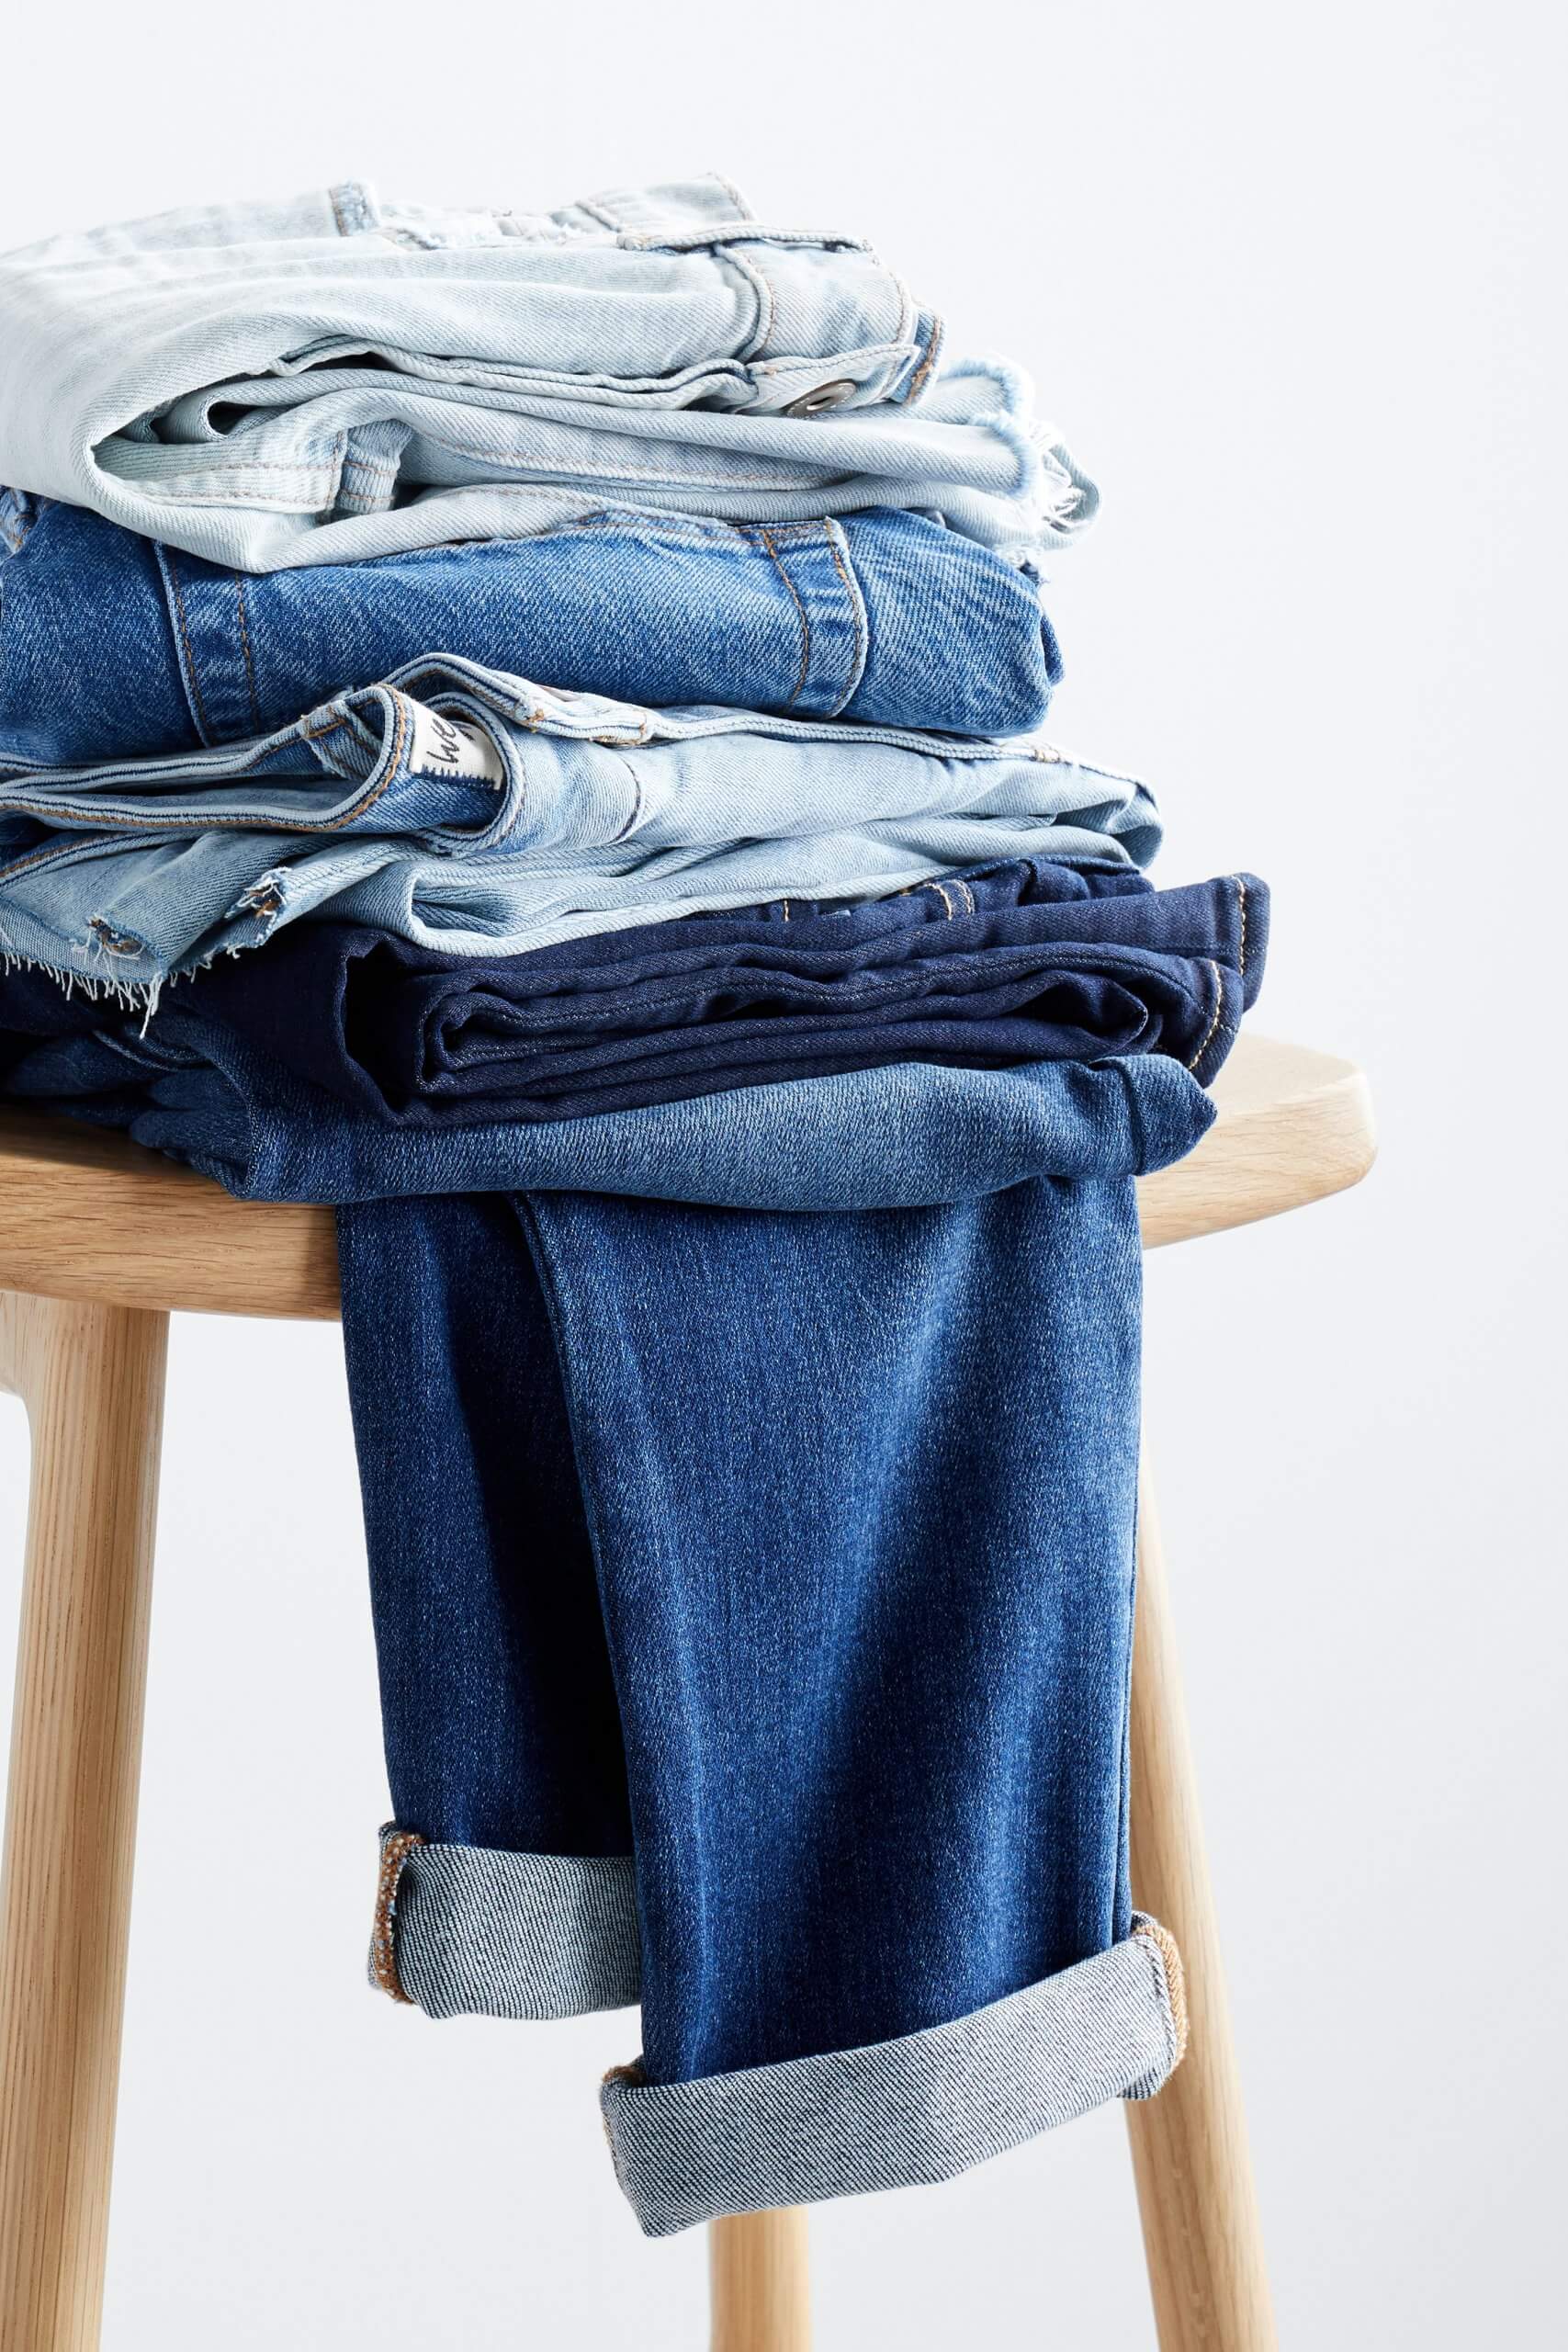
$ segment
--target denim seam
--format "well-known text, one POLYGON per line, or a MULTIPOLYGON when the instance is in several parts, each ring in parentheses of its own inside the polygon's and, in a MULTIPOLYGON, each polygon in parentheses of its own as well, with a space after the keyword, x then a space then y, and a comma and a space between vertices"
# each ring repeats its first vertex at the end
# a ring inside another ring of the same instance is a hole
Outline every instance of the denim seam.
POLYGON ((918 401, 926 380, 935 365, 945 337, 945 323, 940 317, 933 316, 926 354, 921 365, 902 395, 903 404, 911 404, 918 401))
POLYGON ((235 571, 232 575, 235 583, 241 642, 253 720, 258 732, 264 731, 248 622, 243 576, 235 571))
POLYGON ((1147 1166, 1150 1157, 1148 1134, 1139 1098, 1139 1093, 1122 1061, 1118 1059, 1113 1063, 1126 1104, 1134 1142, 1134 1166, 1135 1171, 1140 1171, 1147 1166))
POLYGON ((1239 973, 1245 978, 1247 965, 1247 908, 1246 884, 1239 875, 1234 877, 1237 895, 1239 925, 1238 965, 1239 973))
POLYGON ((369 1966, 374 1984, 399 2004, 412 2005, 412 1997, 399 1980, 396 1958, 396 1891, 411 1852, 425 1842, 417 1832, 404 1831, 388 1835, 383 1844, 375 1906, 369 1966))
POLYGON ((1215 990, 1213 1012, 1209 1028, 1197 1050, 1186 1066, 1190 1072, 1195 1072, 1204 1057, 1219 1026, 1224 1004, 1223 968, 1217 962, 1205 959, 1213 978, 1215 990))
POLYGON ((777 315, 777 302, 772 285, 759 266, 732 247, 716 245, 710 249, 715 259, 732 266, 749 282, 757 300, 758 314, 756 326, 746 345, 736 356, 743 367, 761 353, 772 334, 777 315))
POLYGON ((183 650, 198 731, 205 746, 215 749, 214 741, 206 716, 193 647, 189 634, 185 603, 174 548, 167 549, 168 560, 167 575, 173 591, 178 632, 183 650))
POLYGON ((1144 1947, 1153 1974, 1168 2042, 1168 2074, 1173 2072, 1185 2055, 1190 2030, 1182 1964, 1179 1948, 1169 1931, 1147 1916, 1135 1918, 1132 1937, 1144 1947))
POLYGON ((610 746, 618 764, 624 768, 631 779, 634 795, 633 807, 625 823, 613 838, 610 846, 618 846, 626 841, 635 831, 642 812, 645 797, 642 780, 621 747, 610 746))
POLYGON ((846 569, 830 526, 826 534, 830 553, 849 603, 853 631, 853 675, 850 686, 829 708, 825 715, 829 718, 837 717, 843 709, 863 679, 866 657, 865 626, 860 595, 846 569))
POLYGON ((811 642, 811 625, 806 606, 778 552, 772 532, 765 526, 760 531, 762 543, 778 571, 796 608, 803 635, 803 649, 799 671, 795 687, 784 707, 787 708, 795 702, 804 687, 809 672, 811 642))
POLYGON ((736 219, 750 223, 755 218, 749 205, 734 184, 726 176, 715 171, 710 175, 717 186, 723 189, 736 208, 736 219))
MULTIPOLYGON (((398 773, 407 729, 404 697, 389 689, 394 704, 394 740, 389 752, 383 754, 375 775, 367 780, 362 797, 333 819, 312 823, 298 820, 287 830, 310 836, 337 832, 355 821, 388 792, 398 773)), ((178 809, 155 828, 149 828, 145 815, 133 816, 108 811, 97 815, 98 824, 168 833, 188 828, 198 822, 203 830, 258 831, 255 815, 221 816, 202 812, 184 818, 178 809)), ((73 806, 67 798, 37 804, 20 799, 6 804, 48 822, 50 816, 73 806)), ((300 722, 300 740, 312 744, 348 724, 342 716, 314 731, 300 722)))

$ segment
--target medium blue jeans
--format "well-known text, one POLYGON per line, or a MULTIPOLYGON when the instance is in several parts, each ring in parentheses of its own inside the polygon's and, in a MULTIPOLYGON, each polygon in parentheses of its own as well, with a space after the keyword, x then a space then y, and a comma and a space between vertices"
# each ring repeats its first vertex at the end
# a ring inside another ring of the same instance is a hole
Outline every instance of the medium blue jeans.
POLYGON ((938 522, 886 510, 767 527, 611 509, 534 536, 416 550, 362 562, 248 576, 150 541, 80 507, 0 492, 0 764, 57 765, 179 752, 266 733, 340 692, 373 684, 434 647, 493 668, 657 707, 703 703, 980 735, 1025 733, 1042 723, 1061 664, 1034 579, 938 522))
MULTIPOLYGON (((392 1797, 371 1960, 376 1982, 435 2016, 552 2017, 642 2000, 642 2054, 602 2095, 617 2173, 645 2230, 657 2235, 719 2213, 942 2178, 1109 2098, 1152 2093, 1180 2054, 1179 1962, 1164 1932, 1132 1914, 1127 1888, 1126 1757, 1137 1435, 1140 1260, 1130 1128, 1112 1115, 1071 1162, 981 1199, 866 1214, 803 1214, 836 1193, 830 1161, 800 1167, 789 1214, 556 1193, 513 1199, 389 1202, 339 1212, 344 1331, 367 1520, 392 1797)), ((1155 1128, 1170 1112, 1155 1060, 1118 1064, 1155 1128)), ((731 1186, 755 1186, 766 1143, 735 1130, 731 1186)), ((852 1081, 885 1157, 900 1157, 869 1080, 852 1081)))

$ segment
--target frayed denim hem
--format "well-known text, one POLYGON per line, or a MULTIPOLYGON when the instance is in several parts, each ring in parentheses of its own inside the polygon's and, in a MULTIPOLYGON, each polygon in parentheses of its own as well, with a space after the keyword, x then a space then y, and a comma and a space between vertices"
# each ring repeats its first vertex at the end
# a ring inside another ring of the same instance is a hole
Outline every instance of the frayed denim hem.
POLYGON ((637 2066, 615 2069, 602 2086, 601 2102, 617 2177, 647 2235, 665 2235, 716 2216, 943 2180, 1112 2098, 1151 2097, 1179 2063, 1186 2041, 1185 1997, 1175 1941, 1156 1922, 1135 1916, 1133 1933, 1119 1945, 966 2017, 890 2041, 681 2083, 649 2085, 637 2066))
POLYGON ((371 1984, 437 2018, 478 2014, 519 2020, 546 2020, 635 2005, 639 1998, 640 1960, 634 1868, 631 1857, 565 1857, 428 1842, 390 1824, 381 1831, 381 1869, 368 1970, 371 1984))

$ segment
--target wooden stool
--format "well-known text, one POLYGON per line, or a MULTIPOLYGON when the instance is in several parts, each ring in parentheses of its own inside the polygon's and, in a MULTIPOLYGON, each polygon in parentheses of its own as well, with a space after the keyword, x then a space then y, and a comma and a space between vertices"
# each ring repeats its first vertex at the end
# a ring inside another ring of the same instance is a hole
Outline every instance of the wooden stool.
MULTIPOLYGON (((118 1137, 54 1119, 0 1114, 0 1385, 23 1396, 31 1420, 31 1483, 0 1923, 0 2352, 94 2352, 99 2338, 130 1905, 168 1312, 175 1310, 330 1319, 339 1312, 333 1220, 328 1210, 235 1202, 216 1185, 118 1137)), ((1141 1515, 1132 1724, 1132 1872, 1137 1902, 1173 1930, 1186 1961, 1191 2028, 1187 2059, 1157 2098, 1126 2109, 1161 2352, 1270 2352, 1274 2333, 1152 1498, 1145 1487, 1141 1515)), ((1139 1187, 1145 1245, 1185 1239, 1291 1210, 1359 1182, 1374 1156, 1369 1088, 1351 1065, 1294 1047, 1243 1037, 1214 1089, 1222 1115, 1196 1152, 1139 1187)), ((714 2352, 805 2352, 809 2339, 804 2213, 797 2211, 723 2219, 711 2227, 714 2352)))

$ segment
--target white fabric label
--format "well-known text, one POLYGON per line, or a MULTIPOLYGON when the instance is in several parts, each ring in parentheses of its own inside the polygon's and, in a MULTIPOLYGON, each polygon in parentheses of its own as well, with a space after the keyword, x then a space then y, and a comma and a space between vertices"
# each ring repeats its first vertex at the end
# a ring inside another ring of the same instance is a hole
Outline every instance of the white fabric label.
POLYGON ((463 776, 499 786, 505 781, 505 769, 498 746, 482 729, 438 712, 405 696, 412 722, 406 763, 411 773, 430 775, 463 776))

